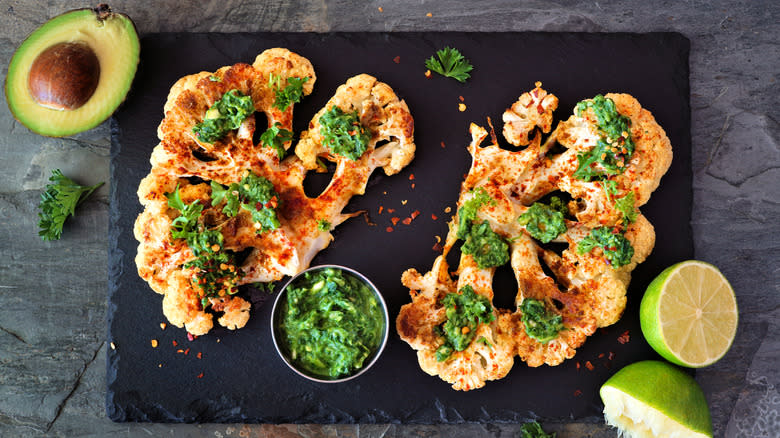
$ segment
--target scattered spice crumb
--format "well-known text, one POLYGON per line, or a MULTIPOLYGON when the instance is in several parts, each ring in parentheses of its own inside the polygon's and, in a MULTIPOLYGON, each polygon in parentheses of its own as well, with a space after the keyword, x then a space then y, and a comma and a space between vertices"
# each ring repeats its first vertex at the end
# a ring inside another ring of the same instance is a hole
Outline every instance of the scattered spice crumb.
POLYGON ((460 103, 458 106, 458 108, 460 112, 464 112, 466 109, 466 105, 464 103, 460 103))
POLYGON ((409 180, 414 180, 415 178, 414 174, 413 173, 409 175, 409 180))
POLYGON ((203 378, 204 374, 202 371, 201 373, 196 377, 200 379, 203 378))
POLYGON ((385 191, 383 191, 383 195, 387 195, 387 192, 385 191))
POLYGON ((193 340, 197 339, 197 336, 193 335, 192 334, 188 332, 187 335, 187 337, 189 341, 193 341, 193 340))
POLYGON ((401 201, 402 205, 406 205, 408 201, 409 200, 403 200, 401 201))
POLYGON ((410 217, 406 217, 408 218, 404 218, 402 222, 405 225, 410 225, 412 218, 410 217))
POLYGON ((395 212, 395 209, 389 208, 388 209, 387 212, 391 214, 395 212))
POLYGON ((113 351, 114 349, 115 351, 116 347, 113 341, 112 343, 111 341, 110 346, 113 351))
POLYGON ((383 12, 383 8, 380 6, 379 8, 378 6, 378 11, 381 12, 383 12))
POLYGON ((384 207, 380 205, 378 210, 378 214, 382 214, 384 207))
POLYGON ((415 183, 412 183, 411 186, 412 189, 416 188, 415 187, 415 183))
POLYGON ((434 221, 438 219, 438 216, 434 214, 431 214, 432 221, 433 219, 434 221))
POLYGON ((390 233, 391 232, 393 231, 393 228, 389 226, 386 228, 386 232, 390 233))
POLYGON ((431 14, 430 12, 426 14, 426 17, 430 17, 429 18, 433 16, 432 13, 431 14))
POLYGON ((431 78, 432 76, 432 74, 430 70, 426 70, 426 72, 424 74, 426 78, 431 78))
POLYGON ((449 206, 445 208, 444 211, 446 213, 450 213, 452 210, 453 209, 449 206))
POLYGON ((573 395, 576 397, 578 397, 582 395, 582 391, 578 389, 574 391, 573 395))
POLYGON ((439 235, 435 235, 435 237, 437 241, 437 243, 440 243, 442 239, 439 235))
POLYGON ((443 248, 440 243, 439 244, 438 242, 433 245, 432 249, 437 252, 442 252, 443 250, 443 248))
POLYGON ((219 338, 218 337, 216 342, 219 343, 221 342, 221 339, 219 338))
POLYGON ((162 364, 160 364, 162 363, 158 364, 158 368, 162 368, 162 364))
POLYGON ((464 98, 463 96, 459 96, 459 100, 462 102, 464 102, 464 98))
POLYGON ((200 359, 202 359, 202 352, 198 352, 197 354, 197 358, 200 359))
POLYGON ((606 355, 604 353, 600 353, 598 356, 598 358, 602 358, 606 355))
POLYGON ((185 355, 189 355, 188 354, 190 350, 188 347, 184 352, 185 355))
POLYGON ((610 351, 608 356, 608 360, 611 361, 613 360, 615 356, 614 352, 612 352, 610 351))
POLYGON ((630 340, 629 330, 627 330, 621 334, 617 339, 620 344, 625 344, 629 342, 630 340))
POLYGON ((581 366, 579 361, 577 361, 576 364, 576 369, 579 370, 581 366))
POLYGON ((151 345, 154 349, 155 348, 158 346, 158 341, 156 339, 152 339, 151 341, 151 345))
POLYGON ((400 64, 400 56, 397 56, 393 58, 393 60, 396 64, 400 64))
POLYGON ((183 349, 178 349, 177 352, 179 354, 183 353, 183 349))
POLYGON ((391 221, 394 227, 397 223, 401 220, 400 219, 399 217, 393 217, 392 216, 391 221))
POLYGON ((595 367, 594 366, 590 361, 587 361, 585 362, 585 366, 589 371, 593 371, 595 367))
POLYGON ((160 323, 160 328, 163 330, 165 330, 167 326, 167 324, 163 322, 164 323, 160 323))
POLYGON ((172 340, 172 344, 175 348, 178 344, 176 340, 172 340))
POLYGON ((411 213, 411 219, 413 220, 417 217, 419 216, 420 212, 419 210, 416 210, 411 213))
POLYGON ((445 148, 446 146, 445 142, 443 141, 441 141, 440 146, 441 144, 441 148, 445 148))

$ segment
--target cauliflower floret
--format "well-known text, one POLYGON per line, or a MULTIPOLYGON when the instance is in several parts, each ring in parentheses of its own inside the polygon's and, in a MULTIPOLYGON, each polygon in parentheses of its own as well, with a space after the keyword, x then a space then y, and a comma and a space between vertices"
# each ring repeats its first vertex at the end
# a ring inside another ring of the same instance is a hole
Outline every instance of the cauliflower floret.
POLYGON ((505 111, 502 117, 504 123, 503 134, 509 143, 516 146, 524 146, 530 143, 529 135, 537 126, 545 133, 550 132, 552 124, 552 112, 556 110, 558 105, 558 98, 541 88, 541 82, 536 82, 534 89, 529 92, 523 93, 513 105, 505 111))

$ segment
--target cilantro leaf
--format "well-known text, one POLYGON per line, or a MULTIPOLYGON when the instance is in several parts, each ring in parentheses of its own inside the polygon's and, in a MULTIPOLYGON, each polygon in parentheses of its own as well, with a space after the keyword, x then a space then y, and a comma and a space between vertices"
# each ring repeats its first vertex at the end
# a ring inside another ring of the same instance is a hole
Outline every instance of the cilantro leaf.
POLYGON ((51 184, 46 185, 39 204, 39 235, 44 241, 59 240, 65 220, 75 212, 75 208, 87 198, 91 193, 103 184, 103 181, 93 186, 82 186, 62 174, 59 169, 54 169, 50 178, 51 184))
POLYGON ((432 57, 426 60, 425 64, 427 68, 446 77, 451 77, 463 83, 470 78, 469 72, 473 71, 473 67, 470 63, 457 49, 446 47, 436 52, 436 57, 432 57))
POLYGON ((267 129, 260 137, 261 144, 265 147, 270 147, 276 150, 280 161, 283 159, 286 152, 283 145, 292 140, 293 132, 281 127, 281 123, 277 122, 273 126, 267 129))
POLYGON ((269 84, 273 89, 275 96, 274 107, 282 111, 286 111, 290 105, 300 102, 303 95, 303 84, 309 80, 309 77, 300 78, 294 77, 287 77, 287 85, 282 89, 280 85, 281 77, 273 74, 271 74, 269 78, 269 84))
POLYGON ((627 223, 632 223, 637 219, 638 211, 635 207, 635 199, 634 192, 632 191, 625 196, 616 200, 615 205, 616 209, 620 211, 627 223))
POLYGON ((368 144, 371 136, 361 124, 356 109, 350 113, 346 113, 337 106, 333 106, 319 118, 320 128, 320 132, 323 137, 323 143, 335 154, 346 157, 353 161, 358 160, 368 148, 368 144))
POLYGON ((214 103, 207 111, 203 122, 197 124, 193 127, 193 131, 201 142, 212 143, 225 136, 229 131, 238 129, 245 119, 256 111, 251 96, 244 96, 238 89, 233 89, 224 94, 222 98, 214 103))

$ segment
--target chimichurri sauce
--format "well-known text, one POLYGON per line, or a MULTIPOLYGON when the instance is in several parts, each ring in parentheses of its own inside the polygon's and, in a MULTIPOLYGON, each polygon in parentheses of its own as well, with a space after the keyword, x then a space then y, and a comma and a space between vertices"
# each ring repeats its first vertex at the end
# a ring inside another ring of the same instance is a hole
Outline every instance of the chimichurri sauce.
POLYGON ((325 268, 303 274, 288 287, 281 303, 279 331, 282 347, 287 356, 296 367, 312 375, 328 379, 335 379, 350 375, 363 366, 365 362, 380 345, 385 329, 385 322, 382 306, 373 290, 361 280, 346 272, 333 268, 325 268))

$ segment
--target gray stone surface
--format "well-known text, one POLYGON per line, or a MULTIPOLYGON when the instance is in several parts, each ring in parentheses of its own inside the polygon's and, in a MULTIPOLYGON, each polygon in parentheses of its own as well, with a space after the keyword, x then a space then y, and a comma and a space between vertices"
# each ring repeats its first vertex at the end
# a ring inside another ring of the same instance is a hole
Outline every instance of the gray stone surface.
MULTIPOLYGON (((780 299, 780 246, 777 190, 780 186, 779 112, 777 73, 780 66, 780 3, 769 1, 600 1, 584 3, 568 1, 413 1, 282 1, 246 2, 233 0, 152 2, 130 0, 112 3, 112 7, 133 17, 140 33, 172 31, 409 31, 413 30, 512 31, 520 30, 621 32, 678 31, 691 39, 691 93, 694 185, 693 226, 696 258, 717 264, 735 286, 740 307, 740 325, 734 346, 722 361, 696 373, 710 403, 716 437, 776 437, 780 430, 780 374, 778 370, 780 299)), ((102 187, 66 226, 61 242, 42 242, 37 236, 37 201, 51 170, 57 168, 84 184, 108 180, 109 124, 68 139, 48 139, 33 134, 12 119, 3 98, 0 108, 0 395, 0 436, 165 436, 380 437, 517 436, 518 426, 499 424, 444 426, 360 425, 205 425, 115 424, 104 418, 104 404, 107 217, 108 187, 102 187)), ((0 62, 4 76, 13 51, 27 34, 50 17, 69 9, 90 6, 78 1, 25 2, 1 0, 0 5, 0 62)), ((615 432, 600 424, 561 422, 544 426, 562 437, 615 437, 615 432)))

